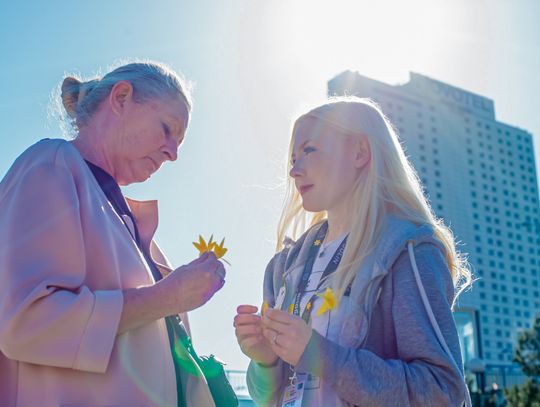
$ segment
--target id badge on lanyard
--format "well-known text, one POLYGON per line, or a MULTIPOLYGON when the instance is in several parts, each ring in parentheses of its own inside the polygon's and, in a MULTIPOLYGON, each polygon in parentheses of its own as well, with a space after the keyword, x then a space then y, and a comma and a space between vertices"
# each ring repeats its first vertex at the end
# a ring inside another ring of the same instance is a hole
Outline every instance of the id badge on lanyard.
POLYGON ((306 380, 306 374, 298 374, 293 377, 288 385, 285 390, 281 407, 301 407, 305 388, 306 380))
MULTIPOLYGON (((292 375, 289 379, 289 383, 286 387, 283 396, 281 407, 301 407, 305 389, 316 389, 320 387, 320 378, 307 373, 296 373, 293 368, 289 365, 292 375)), ((300 301, 303 293, 308 283, 309 279, 318 249, 327 232, 328 224, 326 221, 318 231, 309 253, 301 278, 294 297, 292 307, 293 314, 300 316, 300 301)), ((338 266, 344 251, 347 239, 346 237, 337 250, 327 267, 324 271, 321 280, 336 270, 338 266)), ((313 303, 317 295, 313 295, 301 316, 308 324, 309 322, 313 303)), ((276 299, 276 308, 282 308, 285 292, 284 285, 280 290, 276 299)))

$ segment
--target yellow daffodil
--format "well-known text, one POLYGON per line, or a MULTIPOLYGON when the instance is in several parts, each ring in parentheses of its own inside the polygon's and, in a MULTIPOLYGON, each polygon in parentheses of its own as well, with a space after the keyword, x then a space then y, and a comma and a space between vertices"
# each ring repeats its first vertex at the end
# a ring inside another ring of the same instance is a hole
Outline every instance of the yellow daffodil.
POLYGON ((261 311, 261 315, 264 316, 267 311, 269 307, 269 305, 267 301, 264 301, 261 311))
POLYGON ((215 241, 214 243, 213 240, 213 236, 212 234, 208 242, 208 251, 213 251, 216 245, 215 241))
POLYGON ((323 299, 323 302, 319 308, 318 313, 317 311, 317 316, 320 316, 326 312, 333 309, 336 305, 336 299, 334 294, 330 287, 327 287, 325 293, 323 294, 318 294, 316 295, 323 299))
POLYGON ((199 235, 199 242, 193 242, 193 244, 199 251, 199 257, 203 254, 212 250, 213 243, 212 242, 212 236, 210 239, 207 245, 206 240, 200 235, 199 235))
POLYGON ((316 246, 320 246, 321 245, 321 241, 322 240, 318 239, 314 241, 314 245, 316 246))
POLYGON ((199 252, 199 257, 205 253, 210 252, 214 252, 214 253, 218 259, 222 258, 227 264, 231 264, 227 261, 223 257, 228 250, 228 249, 224 247, 224 237, 219 245, 213 241, 213 234, 207 243, 204 238, 199 234, 199 242, 192 242, 199 252))
POLYGON ((288 312, 291 314, 293 314, 294 308, 294 304, 291 303, 288 309, 288 312))
POLYGON ((225 241, 224 237, 219 245, 216 243, 213 244, 213 250, 216 255, 217 259, 222 258, 227 251, 228 249, 224 247, 224 239, 225 241))

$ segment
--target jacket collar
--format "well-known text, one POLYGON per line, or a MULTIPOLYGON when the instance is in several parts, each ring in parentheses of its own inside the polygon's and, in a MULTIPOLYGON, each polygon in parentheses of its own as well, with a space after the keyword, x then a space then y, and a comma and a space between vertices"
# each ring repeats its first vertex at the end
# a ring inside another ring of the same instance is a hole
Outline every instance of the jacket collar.
POLYGON ((126 201, 132 214, 136 220, 140 238, 144 248, 149 251, 152 240, 157 228, 159 219, 158 212, 158 200, 139 201, 126 197, 126 201))

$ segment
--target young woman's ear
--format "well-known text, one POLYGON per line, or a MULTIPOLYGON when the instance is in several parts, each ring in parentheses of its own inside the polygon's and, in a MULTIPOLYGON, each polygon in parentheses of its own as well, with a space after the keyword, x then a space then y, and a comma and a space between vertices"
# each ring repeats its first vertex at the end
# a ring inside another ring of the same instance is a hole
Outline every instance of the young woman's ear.
POLYGON ((133 94, 133 87, 130 82, 126 81, 118 81, 111 90, 109 97, 109 102, 114 113, 120 115, 124 108, 126 103, 132 98, 133 94))
POLYGON ((357 169, 361 169, 365 167, 369 163, 371 159, 371 151, 369 143, 367 137, 361 137, 356 139, 355 146, 355 151, 354 164, 357 169))

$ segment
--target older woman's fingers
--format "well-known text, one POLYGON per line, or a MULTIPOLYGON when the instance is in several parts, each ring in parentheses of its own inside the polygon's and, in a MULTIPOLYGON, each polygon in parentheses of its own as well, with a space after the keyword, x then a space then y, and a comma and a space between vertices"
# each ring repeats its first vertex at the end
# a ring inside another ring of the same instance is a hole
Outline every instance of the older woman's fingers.
POLYGON ((216 265, 215 272, 221 279, 225 279, 226 273, 225 267, 224 266, 221 262, 217 261, 218 264, 216 265))
POLYGON ((217 266, 217 263, 220 263, 213 252, 207 252, 203 254, 198 258, 196 259, 191 263, 198 263, 201 267, 205 266, 209 266, 212 264, 216 264, 216 266, 214 266, 214 268, 217 266))
POLYGON ((189 264, 196 264, 201 263, 207 261, 210 257, 210 252, 205 252, 197 258, 190 262, 189 264))

